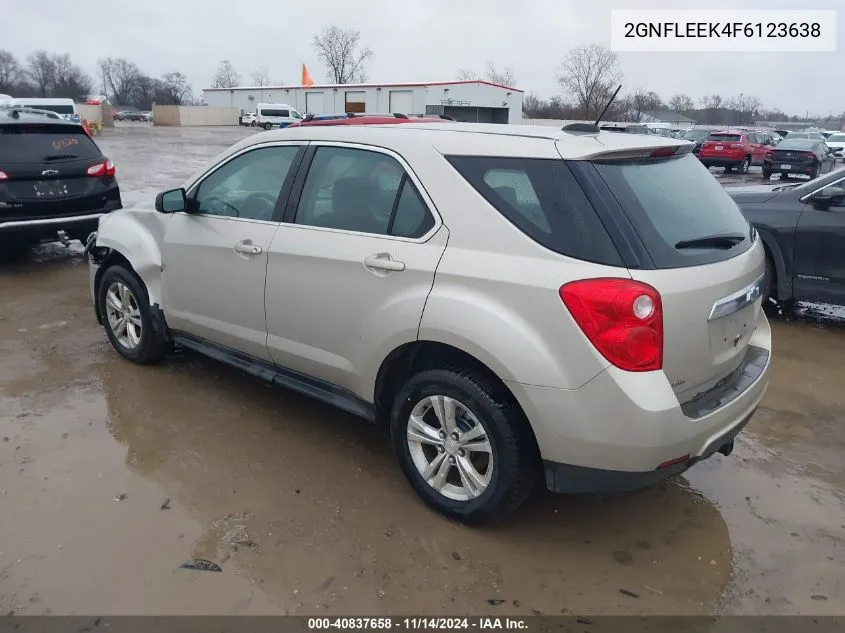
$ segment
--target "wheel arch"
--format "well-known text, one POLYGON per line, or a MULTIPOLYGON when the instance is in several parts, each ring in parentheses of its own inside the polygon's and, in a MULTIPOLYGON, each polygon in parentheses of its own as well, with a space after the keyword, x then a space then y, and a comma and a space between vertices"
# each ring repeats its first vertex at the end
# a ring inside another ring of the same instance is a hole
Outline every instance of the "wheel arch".
POLYGON ((97 232, 96 245, 103 258, 99 273, 103 270, 106 262, 125 262, 140 279, 147 291, 150 305, 161 304, 162 256, 157 239, 152 230, 160 227, 148 225, 157 223, 157 214, 144 213, 145 217, 141 217, 139 212, 118 212, 102 218, 97 232))
POLYGON ((786 262, 782 252, 775 238, 765 229, 756 227, 764 246, 766 256, 770 258, 774 266, 775 272, 775 283, 773 286, 776 296, 779 301, 784 301, 792 298, 792 284, 791 277, 788 275, 786 262))

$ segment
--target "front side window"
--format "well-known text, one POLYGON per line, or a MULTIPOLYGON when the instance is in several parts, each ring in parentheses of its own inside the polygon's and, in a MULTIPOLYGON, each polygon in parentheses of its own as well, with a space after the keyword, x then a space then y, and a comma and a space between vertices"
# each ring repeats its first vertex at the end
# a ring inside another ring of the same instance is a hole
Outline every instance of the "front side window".
POLYGON ((295 220, 296 224, 399 237, 421 237, 433 227, 434 219, 402 167, 394 158, 381 152, 341 147, 320 147, 316 151, 305 182, 295 220))
POLYGON ((252 150, 225 163, 203 180, 196 191, 192 205, 194 212, 210 215, 255 220, 271 221, 276 204, 285 180, 298 150, 297 146, 276 146, 252 150))

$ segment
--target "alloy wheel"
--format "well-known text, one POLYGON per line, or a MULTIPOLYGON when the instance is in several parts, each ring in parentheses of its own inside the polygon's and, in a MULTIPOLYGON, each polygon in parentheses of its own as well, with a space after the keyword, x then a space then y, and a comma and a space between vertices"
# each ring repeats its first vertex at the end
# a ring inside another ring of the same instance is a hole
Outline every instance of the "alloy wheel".
POLYGON ((119 344, 128 350, 134 350, 140 345, 142 332, 142 321, 138 301, 128 286, 119 281, 114 281, 108 288, 105 299, 106 316, 111 330, 119 344))
POLYGON ((407 441, 413 463, 424 480, 434 489, 446 498, 459 501, 468 501, 482 495, 490 484, 493 472, 494 458, 492 447, 485 427, 467 406, 455 399, 441 395, 427 396, 417 403, 410 413, 407 426, 407 441))

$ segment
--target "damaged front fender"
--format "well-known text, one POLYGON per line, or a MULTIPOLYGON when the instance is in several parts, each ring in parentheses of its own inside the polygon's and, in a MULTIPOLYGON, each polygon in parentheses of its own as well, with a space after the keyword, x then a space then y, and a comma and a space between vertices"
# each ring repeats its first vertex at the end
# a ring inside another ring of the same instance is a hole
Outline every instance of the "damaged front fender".
POLYGON ((161 288, 162 258, 160 246, 168 216, 150 210, 126 209, 109 214, 101 219, 96 236, 95 244, 91 246, 92 256, 97 257, 93 252, 107 253, 102 263, 106 263, 113 254, 118 254, 127 260, 146 287, 151 305, 161 304, 161 288), (109 249, 104 251, 98 249, 109 249))

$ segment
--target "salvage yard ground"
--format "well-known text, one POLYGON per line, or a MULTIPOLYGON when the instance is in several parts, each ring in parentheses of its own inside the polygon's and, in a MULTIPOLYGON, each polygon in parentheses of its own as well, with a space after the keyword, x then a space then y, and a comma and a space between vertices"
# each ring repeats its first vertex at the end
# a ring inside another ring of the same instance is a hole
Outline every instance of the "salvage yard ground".
MULTIPOLYGON (((356 614, 765 613, 844 614, 845 586, 845 326, 812 306, 782 316, 772 312, 774 359, 770 388, 762 406, 730 457, 716 456, 660 488, 616 497, 563 497, 540 491, 518 514, 491 528, 473 529, 454 524, 426 509, 403 480, 383 433, 346 414, 193 354, 179 353, 159 367, 133 366, 114 353, 93 315, 81 248, 45 245, 18 262, 0 264, 0 613, 21 614, 356 614), (196 558, 215 561, 223 572, 183 570, 179 565, 196 558)), ((234 128, 190 129, 120 124, 97 141, 116 165, 125 205, 153 201, 156 192, 178 184, 223 149, 254 131, 234 128)), ((759 167, 745 179, 759 183, 759 167)))

